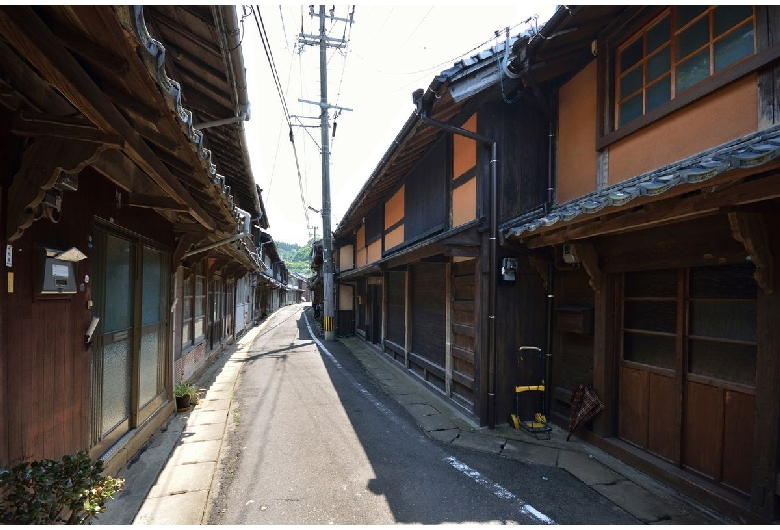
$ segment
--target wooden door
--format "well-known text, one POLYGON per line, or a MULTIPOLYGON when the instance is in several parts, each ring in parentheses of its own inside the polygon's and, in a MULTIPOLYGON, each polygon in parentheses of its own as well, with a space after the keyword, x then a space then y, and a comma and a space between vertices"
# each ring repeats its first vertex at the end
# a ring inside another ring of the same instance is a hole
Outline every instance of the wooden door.
POLYGON ((92 379, 90 421, 92 453, 99 456, 130 430, 146 420, 166 398, 168 325, 168 254, 145 243, 136 236, 112 232, 98 228, 96 232, 95 259, 95 299, 96 315, 101 319, 92 351, 91 375, 92 379))
POLYGON ((624 276, 622 308, 622 354, 620 370, 619 437, 685 469, 747 495, 752 482, 753 436, 757 339, 756 290, 752 265, 729 265, 688 269, 628 273, 624 276))

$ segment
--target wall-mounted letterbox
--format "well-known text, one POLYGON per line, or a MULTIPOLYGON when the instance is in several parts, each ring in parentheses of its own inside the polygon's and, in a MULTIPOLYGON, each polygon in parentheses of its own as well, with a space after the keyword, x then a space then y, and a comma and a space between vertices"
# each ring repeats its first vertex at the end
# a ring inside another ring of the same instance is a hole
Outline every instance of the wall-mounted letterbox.
POLYGON ((556 308, 557 331, 561 331, 584 334, 592 334, 594 329, 594 308, 591 306, 564 306, 556 308))
POLYGON ((64 251, 45 248, 39 248, 38 253, 38 277, 36 281, 36 294, 43 295, 73 294, 77 293, 76 268, 78 259, 73 260, 73 253, 74 249, 64 251))

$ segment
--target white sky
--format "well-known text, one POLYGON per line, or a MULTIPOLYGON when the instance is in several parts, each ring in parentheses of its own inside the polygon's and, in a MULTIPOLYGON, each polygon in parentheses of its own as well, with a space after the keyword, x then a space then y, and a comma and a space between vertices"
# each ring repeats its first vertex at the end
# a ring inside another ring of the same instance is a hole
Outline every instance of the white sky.
MULTIPOLYGON (((505 40, 505 27, 510 26, 512 36, 529 29, 534 22, 523 22, 537 14, 539 28, 554 13, 554 3, 520 3, 513 5, 482 6, 468 5, 356 5, 352 28, 343 22, 325 22, 330 37, 350 39, 345 50, 328 49, 328 103, 352 109, 336 118, 337 128, 330 145, 331 230, 335 230, 346 211, 413 110, 411 95, 415 89, 427 87, 435 75, 449 68, 458 60, 505 40)), ((251 119, 245 124, 254 178, 260 186, 270 225, 269 231, 277 242, 305 244, 314 232, 306 226, 316 226, 317 237, 322 238, 322 217, 305 206, 321 209, 322 186, 321 137, 318 106, 300 103, 299 99, 320 101, 319 46, 298 46, 297 38, 302 26, 304 34, 319 34, 319 4, 314 6, 315 17, 309 16, 309 6, 287 5, 260 5, 258 14, 267 35, 271 54, 290 114, 313 128, 305 128, 293 117, 293 128, 301 175, 300 183, 281 103, 254 16, 250 13, 244 20, 243 49, 251 107, 251 119)), ((350 6, 338 5, 334 13, 336 17, 348 18, 350 6)), ((336 110, 330 110, 331 128, 336 110)), ((239 21, 244 13, 238 5, 239 21)))

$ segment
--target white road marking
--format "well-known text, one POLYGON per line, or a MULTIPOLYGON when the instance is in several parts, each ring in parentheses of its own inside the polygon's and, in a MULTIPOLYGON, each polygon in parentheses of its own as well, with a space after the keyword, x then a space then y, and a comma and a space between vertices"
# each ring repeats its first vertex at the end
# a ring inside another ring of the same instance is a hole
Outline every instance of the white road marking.
MULTIPOLYGON (((451 456, 447 456, 443 459, 460 472, 468 476, 500 498, 511 501, 517 504, 520 512, 544 524, 556 524, 552 519, 517 497, 511 492, 502 486, 485 478, 477 471, 451 456)), ((347 373, 343 372, 345 376, 366 398, 384 414, 390 417, 394 422, 398 422, 393 413, 367 390, 347 373)), ((341 365, 327 348, 317 337, 310 325, 308 316, 302 313, 309 333, 315 343, 338 369, 342 369, 341 365)), ((425 442, 427 439, 422 438, 425 442)))
POLYGON ((446 461, 456 469, 471 478, 476 482, 492 492, 497 497, 515 502, 519 505, 520 512, 533 518, 544 524, 556 524, 553 520, 533 507, 517 497, 511 492, 502 486, 485 478, 477 471, 473 469, 450 455, 444 459, 446 461))

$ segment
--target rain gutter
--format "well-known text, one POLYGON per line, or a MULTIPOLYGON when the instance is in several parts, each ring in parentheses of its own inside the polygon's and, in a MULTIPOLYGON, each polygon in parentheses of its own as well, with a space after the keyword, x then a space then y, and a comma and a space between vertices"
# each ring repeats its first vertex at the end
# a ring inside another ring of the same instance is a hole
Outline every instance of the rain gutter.
POLYGON ((182 257, 183 259, 196 254, 219 247, 220 246, 234 242, 246 237, 250 237, 246 233, 242 232, 243 233, 238 234, 211 244, 186 252, 182 257))

